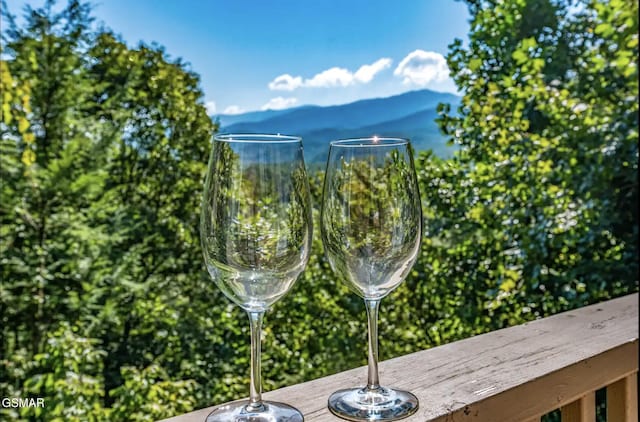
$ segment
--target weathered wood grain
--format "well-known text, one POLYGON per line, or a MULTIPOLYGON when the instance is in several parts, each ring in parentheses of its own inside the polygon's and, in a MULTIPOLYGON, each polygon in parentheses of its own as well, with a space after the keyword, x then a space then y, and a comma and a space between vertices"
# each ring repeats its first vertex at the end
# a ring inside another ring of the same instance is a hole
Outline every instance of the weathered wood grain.
POLYGON ((638 414, 637 399, 638 395, 637 386, 637 374, 632 374, 618 381, 607 387, 607 421, 613 421, 638 422, 638 414))
MULTIPOLYGON (((380 363, 381 384, 410 390, 420 399, 420 409, 405 422, 423 421, 444 422, 484 421, 519 422, 536 418, 545 413, 573 402, 597 389, 624 379, 638 370, 638 295, 634 294, 532 322, 482 335, 385 361, 380 363)), ((287 402, 301 410, 307 421, 340 421, 326 409, 327 397, 337 389, 366 383, 366 368, 357 368, 341 373, 266 393, 264 399, 287 402)), ((203 421, 212 408, 208 408, 166 420, 173 422, 203 421)))
POLYGON ((596 422, 596 414, 595 391, 593 391, 579 399, 561 408, 562 422, 596 422))

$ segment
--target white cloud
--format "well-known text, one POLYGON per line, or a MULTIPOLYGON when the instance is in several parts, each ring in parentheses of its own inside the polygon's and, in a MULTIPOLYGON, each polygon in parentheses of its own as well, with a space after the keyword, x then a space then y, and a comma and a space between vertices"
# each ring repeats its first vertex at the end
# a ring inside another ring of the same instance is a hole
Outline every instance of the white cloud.
POLYGON ((374 78, 376 74, 385 69, 391 67, 392 60, 388 58, 382 58, 371 64, 361 66, 355 74, 354 77, 358 82, 364 83, 368 83, 374 78))
POLYGON ((449 70, 445 59, 440 53, 426 51, 418 49, 410 53, 402 60, 394 71, 394 75, 403 78, 403 83, 409 85, 411 84, 421 86, 425 86, 432 82, 443 82, 449 78, 449 70))
POLYGON ((270 90, 276 90, 291 91, 303 85, 302 79, 300 76, 294 77, 288 74, 284 74, 277 77, 268 85, 270 90))
POLYGON ((286 98, 282 97, 275 97, 270 100, 266 104, 261 107, 262 110, 279 110, 289 108, 297 103, 297 98, 291 97, 286 98))
POLYGON ((316 74, 311 78, 303 80, 301 76, 292 76, 288 74, 283 74, 277 77, 268 85, 271 90, 275 90, 292 91, 300 87, 311 87, 315 88, 336 87, 344 87, 358 83, 365 84, 371 82, 376 75, 383 70, 391 66, 392 60, 388 58, 382 58, 371 64, 366 64, 360 67, 355 73, 345 68, 337 67, 333 67, 316 74))
POLYGON ((226 107, 223 113, 223 114, 232 115, 244 113, 245 110, 236 105, 233 105, 226 107))
POLYGON ((311 87, 323 87, 346 86, 351 85, 354 80, 354 74, 345 68, 333 67, 317 74, 313 78, 305 80, 304 86, 311 87))
POLYGON ((206 110, 208 115, 212 115, 216 113, 216 103, 213 101, 207 101, 205 104, 206 110))

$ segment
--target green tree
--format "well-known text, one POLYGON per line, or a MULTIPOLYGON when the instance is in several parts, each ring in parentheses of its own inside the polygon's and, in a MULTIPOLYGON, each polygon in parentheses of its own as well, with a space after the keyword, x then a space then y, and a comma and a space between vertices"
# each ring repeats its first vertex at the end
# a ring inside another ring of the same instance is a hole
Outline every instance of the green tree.
POLYGON ((448 60, 454 79, 464 95, 457 115, 442 107, 441 128, 462 147, 455 160, 436 166, 423 163, 426 203, 435 230, 427 244, 427 253, 442 257, 436 265, 439 272, 445 266, 457 270, 445 273, 449 281, 476 293, 462 293, 461 310, 471 303, 483 311, 477 323, 483 329, 497 328, 637 290, 638 184, 638 93, 637 64, 632 58, 638 56, 637 1, 573 2, 543 0, 497 1, 468 1, 471 18, 470 42, 465 48, 459 40, 452 45, 448 60))
POLYGON ((206 314, 202 307, 189 306, 189 298, 211 294, 193 258, 198 256, 195 213, 211 134, 215 127, 205 112, 197 76, 181 60, 171 60, 160 47, 143 45, 131 50, 107 31, 93 31, 89 4, 71 0, 63 10, 55 13, 52 0, 39 9, 25 8, 26 23, 20 28, 2 6, 8 28, 3 34, 2 86, 3 92, 2 145, 3 150, 2 187, 2 284, 0 288, 2 331, 2 361, 0 367, 0 386, 4 397, 28 393, 44 396, 49 402, 40 415, 24 409, 24 417, 73 420, 102 419, 111 415, 132 413, 138 401, 127 399, 117 387, 131 383, 152 386, 148 392, 138 389, 141 397, 153 398, 156 411, 137 414, 136 419, 156 419, 192 406, 191 395, 194 382, 181 380, 191 376, 183 363, 185 354, 192 355, 191 340, 206 330, 189 319, 189 312, 206 314), (90 349, 90 365, 72 351, 90 349))
POLYGON ((2 224, 3 228, 2 309, 4 357, 23 352, 28 359, 43 350, 46 339, 45 333, 59 322, 71 319, 78 315, 78 309, 70 297, 81 290, 90 269, 81 259, 91 259, 95 253, 83 240, 91 238, 100 239, 99 228, 88 226, 90 204, 100 192, 106 176, 99 160, 91 158, 99 154, 99 146, 84 129, 92 126, 75 104, 82 104, 91 88, 83 76, 81 61, 72 51, 82 42, 83 10, 76 3, 54 17, 48 9, 51 19, 44 19, 44 14, 27 8, 26 14, 28 31, 12 26, 7 35, 10 40, 2 52, 13 58, 3 62, 3 79, 21 81, 15 91, 26 90, 16 118, 3 119, 2 132, 3 144, 12 143, 14 152, 5 159, 11 160, 3 170, 2 224))

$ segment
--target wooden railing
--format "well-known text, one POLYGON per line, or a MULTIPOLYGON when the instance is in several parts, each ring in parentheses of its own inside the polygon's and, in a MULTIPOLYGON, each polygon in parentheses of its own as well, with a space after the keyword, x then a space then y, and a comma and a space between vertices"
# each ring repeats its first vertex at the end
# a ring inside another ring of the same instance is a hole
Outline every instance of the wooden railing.
MULTIPOLYGON (((595 392, 605 386, 607 422, 637 422, 638 336, 638 293, 567 312, 525 324, 492 332, 416 353, 381 362, 380 373, 382 383, 411 391, 418 396, 420 404, 419 412, 404 421, 462 422, 466 421, 507 422, 526 422, 539 421, 543 415, 560 408, 563 422, 593 422, 596 418, 595 392)), ((330 376, 266 393, 265 399, 287 402, 303 412, 306 421, 341 421, 327 410, 327 396, 338 389, 364 382, 367 369, 358 368, 330 376)), ((204 421, 212 407, 168 419, 172 422, 204 421)))

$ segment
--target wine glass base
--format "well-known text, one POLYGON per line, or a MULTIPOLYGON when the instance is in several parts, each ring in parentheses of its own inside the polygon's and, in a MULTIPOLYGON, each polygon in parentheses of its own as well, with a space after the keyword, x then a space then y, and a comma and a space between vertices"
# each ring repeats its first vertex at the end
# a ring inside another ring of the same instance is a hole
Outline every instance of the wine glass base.
POLYGON ((262 407, 254 410, 249 408, 249 401, 245 400, 218 407, 213 410, 206 418, 206 422, 303 422, 305 417, 295 408, 283 403, 267 401, 262 401, 262 407))
POLYGON ((328 402, 329 410, 338 417, 352 421, 393 421, 407 417, 415 413, 419 406, 417 397, 410 392, 382 387, 375 389, 369 389, 365 387, 339 390, 330 396, 328 402))

